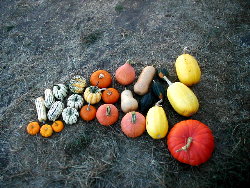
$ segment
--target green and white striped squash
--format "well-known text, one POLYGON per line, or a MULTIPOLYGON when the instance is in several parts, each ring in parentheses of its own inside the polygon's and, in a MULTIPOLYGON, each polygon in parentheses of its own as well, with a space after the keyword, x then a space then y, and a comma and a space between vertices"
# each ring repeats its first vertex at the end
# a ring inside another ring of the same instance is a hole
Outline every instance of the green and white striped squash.
POLYGON ((67 95, 67 86, 63 84, 57 84, 53 86, 53 94, 55 97, 56 98, 60 100, 63 100, 67 95))
POLYGON ((38 120, 39 122, 43 122, 47 120, 46 110, 44 98, 43 97, 39 97, 35 99, 35 104, 37 112, 38 120))
POLYGON ((69 107, 68 107, 64 109, 62 113, 62 115, 63 119, 66 124, 71 124, 69 125, 76 123, 77 121, 78 116, 79 118, 79 114, 78 112, 75 108, 69 107))
POLYGON ((67 100, 67 106, 70 107, 74 108, 79 109, 83 106, 84 100, 82 96, 78 94, 72 94, 67 100))
POLYGON ((77 75, 73 77, 69 82, 69 88, 71 92, 75 93, 80 94, 84 92, 84 88, 86 87, 86 79, 83 77, 79 75, 77 75))
POLYGON ((45 95, 45 99, 44 97, 45 103, 45 107, 49 109, 55 101, 55 99, 53 93, 51 89, 46 89, 44 93, 45 95))
POLYGON ((64 108, 64 104, 60 101, 56 101, 56 102, 52 104, 51 108, 49 110, 47 115, 49 120, 52 121, 56 121, 54 120, 58 119, 62 112, 64 108))

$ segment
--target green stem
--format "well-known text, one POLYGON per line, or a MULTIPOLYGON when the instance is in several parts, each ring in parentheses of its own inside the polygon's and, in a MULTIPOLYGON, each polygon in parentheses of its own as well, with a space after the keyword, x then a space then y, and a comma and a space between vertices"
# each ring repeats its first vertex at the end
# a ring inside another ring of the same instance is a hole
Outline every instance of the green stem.
POLYGON ((132 113, 132 117, 131 121, 134 125, 136 122, 136 112, 134 110, 132 113))
POLYGON ((106 108, 106 116, 110 116, 111 114, 111 108, 112 107, 108 106, 106 108))

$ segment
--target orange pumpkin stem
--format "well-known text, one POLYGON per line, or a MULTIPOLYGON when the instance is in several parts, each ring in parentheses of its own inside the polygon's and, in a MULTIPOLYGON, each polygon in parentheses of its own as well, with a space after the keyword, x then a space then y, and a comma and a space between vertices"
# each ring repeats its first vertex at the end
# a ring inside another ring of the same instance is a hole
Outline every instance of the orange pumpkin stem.
POLYGON ((187 151, 191 144, 193 139, 192 137, 188 137, 187 142, 187 144, 181 148, 175 151, 177 152, 184 151, 182 150, 187 151))
POLYGON ((106 108, 106 116, 110 116, 111 114, 111 108, 112 107, 108 106, 106 108))
POLYGON ((136 114, 134 110, 132 113, 132 117, 131 121, 134 125, 136 122, 136 114))

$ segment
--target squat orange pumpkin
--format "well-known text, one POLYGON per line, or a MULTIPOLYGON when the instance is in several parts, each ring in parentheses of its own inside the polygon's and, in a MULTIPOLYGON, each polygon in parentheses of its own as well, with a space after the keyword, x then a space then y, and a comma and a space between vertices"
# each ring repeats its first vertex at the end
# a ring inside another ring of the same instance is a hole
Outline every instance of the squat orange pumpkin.
POLYGON ((38 122, 30 122, 27 126, 26 131, 27 129, 28 134, 33 135, 37 134, 37 132, 38 134, 40 130, 40 126, 38 122))
POLYGON ((52 127, 50 126, 52 125, 45 124, 41 127, 40 132, 40 134, 44 137, 50 137, 52 135, 53 131, 52 127))
POLYGON ((64 123, 62 121, 58 120, 56 121, 54 121, 52 125, 52 128, 54 132, 61 132, 64 128, 64 123))
POLYGON ((91 105, 86 105, 82 107, 80 111, 80 116, 83 120, 88 121, 89 121, 93 120, 96 116, 96 111, 97 111, 95 107, 91 105))
POLYGON ((113 124, 118 120, 119 114, 118 109, 112 104, 104 104, 100 106, 97 111, 96 115, 97 119, 100 124, 105 126, 109 126, 113 124))
POLYGON ((120 95, 119 91, 114 88, 109 88, 105 90, 102 94, 102 98, 104 102, 108 104, 112 104, 117 102, 120 96, 120 95))
POLYGON ((90 82, 92 86, 98 86, 100 88, 106 88, 111 85, 112 81, 112 77, 111 77, 110 73, 106 72, 108 71, 102 70, 98 70, 98 71, 93 72, 90 78, 90 82))

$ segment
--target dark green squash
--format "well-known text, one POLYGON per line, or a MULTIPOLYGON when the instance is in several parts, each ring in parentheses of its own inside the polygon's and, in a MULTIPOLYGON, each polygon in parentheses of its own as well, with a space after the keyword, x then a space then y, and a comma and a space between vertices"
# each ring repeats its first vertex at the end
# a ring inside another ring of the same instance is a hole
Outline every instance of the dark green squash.
POLYGON ((158 82, 153 80, 152 89, 152 90, 155 95, 156 96, 160 99, 164 99, 166 91, 164 87, 161 83, 158 82))
POLYGON ((140 112, 143 112, 141 113, 146 114, 149 109, 150 108, 157 102, 157 98, 155 96, 152 92, 148 92, 150 93, 145 94, 141 99, 139 103, 140 105, 140 112))

